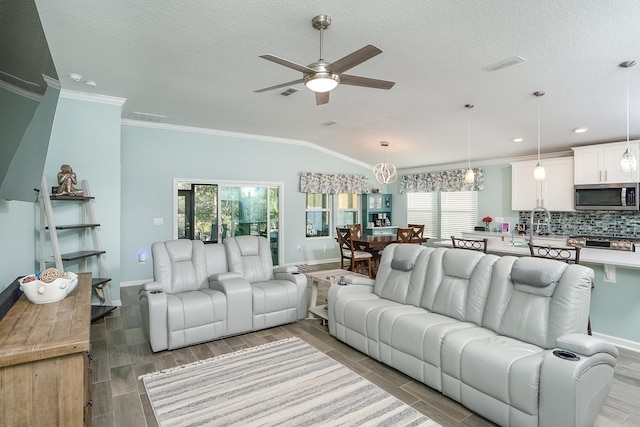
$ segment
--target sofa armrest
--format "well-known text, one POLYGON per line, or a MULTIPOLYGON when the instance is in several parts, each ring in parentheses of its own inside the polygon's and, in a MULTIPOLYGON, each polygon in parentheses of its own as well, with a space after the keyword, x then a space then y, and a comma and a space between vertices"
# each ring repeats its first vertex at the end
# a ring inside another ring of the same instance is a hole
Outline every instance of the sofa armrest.
POLYGON ((297 272, 297 267, 294 266, 295 271, 289 272, 281 272, 274 268, 274 279, 290 281, 296 284, 298 297, 297 306, 297 319, 299 320, 304 319, 307 315, 308 310, 307 291, 307 278, 305 274, 297 272))
POLYGON ((234 278, 240 278, 242 277, 240 273, 234 272, 224 272, 222 273, 215 273, 210 275, 209 278, 209 282, 217 281, 234 278))
POLYGON ((572 334, 568 334, 557 338, 556 342, 556 346, 561 349, 587 356, 592 356, 597 353, 608 353, 616 359, 619 353, 617 347, 610 343, 599 338, 579 333, 572 334))
POLYGON ((276 273, 297 273, 298 271, 298 267, 294 265, 295 266, 278 266, 273 268, 273 272, 276 273))
POLYGON ((148 292, 154 292, 163 291, 163 287, 161 283, 153 281, 154 282, 149 282, 144 284, 144 290, 148 292))
POLYGON ((152 282, 145 285, 145 290, 140 297, 141 311, 143 319, 149 338, 151 349, 155 352, 168 349, 167 304, 167 294, 162 291, 162 286, 156 282, 152 282), (159 289, 155 284, 160 285, 159 289))
POLYGON ((237 276, 225 277, 220 280, 209 281, 209 288, 220 291, 225 294, 227 301, 227 314, 226 312, 227 331, 226 335, 232 335, 247 332, 252 330, 253 315, 252 310, 252 295, 251 284, 238 275, 237 276))
POLYGON ((617 349, 611 344, 599 339, 583 334, 568 334, 557 339, 557 343, 560 348, 549 352, 545 355, 540 369, 539 408, 539 425, 569 425, 574 426, 593 425, 609 393, 613 379, 613 375, 616 362, 617 349))
POLYGON ((340 285, 334 284, 329 287, 327 302, 328 316, 328 321, 329 331, 332 336, 335 336, 336 325, 335 318, 335 305, 340 296, 351 293, 372 294, 374 289, 373 284, 375 281, 371 280, 371 284, 358 284, 340 285))
POLYGON ((366 277, 353 276, 347 275, 345 278, 346 283, 350 285, 352 284, 355 285, 361 285, 374 286, 376 280, 366 277))

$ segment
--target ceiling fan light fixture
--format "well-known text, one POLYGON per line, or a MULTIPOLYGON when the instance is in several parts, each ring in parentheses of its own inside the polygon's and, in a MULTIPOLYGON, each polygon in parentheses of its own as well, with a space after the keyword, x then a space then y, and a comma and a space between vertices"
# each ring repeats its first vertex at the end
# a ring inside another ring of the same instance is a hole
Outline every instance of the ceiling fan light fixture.
MULTIPOLYGON (((377 181, 381 184, 389 184, 395 182, 397 178, 397 171, 395 166, 391 163, 387 163, 386 158, 380 163, 376 164, 373 168, 373 173, 377 181)), ((390 144, 386 141, 381 141, 380 144, 386 152, 386 148, 390 144)))
POLYGON ((339 75, 332 73, 317 73, 315 74, 309 74, 304 77, 305 86, 314 92, 322 92, 320 93, 328 92, 335 88, 339 84, 340 80, 339 75))

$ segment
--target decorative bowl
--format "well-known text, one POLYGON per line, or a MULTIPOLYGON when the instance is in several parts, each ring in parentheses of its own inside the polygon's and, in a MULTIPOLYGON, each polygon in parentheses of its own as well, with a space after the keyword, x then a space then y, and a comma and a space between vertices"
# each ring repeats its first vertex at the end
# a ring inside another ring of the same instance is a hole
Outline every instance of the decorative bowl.
POLYGON ((36 277, 33 275, 26 276, 19 280, 20 288, 31 302, 37 304, 44 304, 59 301, 65 298, 76 287, 78 280, 77 274, 70 272, 65 272, 62 277, 56 279, 50 283, 43 282, 37 279, 25 282, 23 281, 29 277, 36 277))

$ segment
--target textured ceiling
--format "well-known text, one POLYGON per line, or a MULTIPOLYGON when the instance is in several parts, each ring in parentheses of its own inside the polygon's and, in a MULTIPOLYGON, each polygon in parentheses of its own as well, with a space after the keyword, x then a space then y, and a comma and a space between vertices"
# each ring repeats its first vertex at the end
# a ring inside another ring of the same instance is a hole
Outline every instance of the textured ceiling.
POLYGON ((640 0, 539 0, 535 1, 493 0, 322 1, 220 1, 204 0, 175 2, 112 0, 35 0, 63 89, 127 98, 122 115, 127 119, 133 111, 166 116, 165 123, 307 141, 369 164, 382 161, 381 139, 391 142, 385 158, 403 169, 467 161, 467 120, 471 120, 471 161, 527 156, 536 153, 538 105, 541 112, 541 141, 543 153, 562 151, 576 145, 626 139, 626 80, 631 84, 631 138, 640 135, 640 66, 626 70, 617 66, 626 59, 640 59, 640 0), (370 43, 379 47, 383 53, 348 71, 352 74, 397 82, 390 91, 340 85, 331 92, 330 104, 316 106, 313 93, 304 88, 288 97, 280 96, 281 89, 257 94, 254 90, 301 78, 300 73, 258 57, 269 53, 306 66, 319 58, 319 32, 311 27, 311 19, 321 13, 332 18, 332 25, 324 34, 324 56, 330 63, 370 43), (518 55, 527 61, 490 73, 484 67, 518 55), (73 72, 97 82, 95 89, 67 78, 73 72), (589 132, 577 136, 570 130, 585 125, 589 132), (547 94, 539 100, 531 93, 543 89, 547 94), (521 144, 511 142, 514 137, 526 138, 521 144), (476 104, 474 109, 466 111, 466 103, 476 104))

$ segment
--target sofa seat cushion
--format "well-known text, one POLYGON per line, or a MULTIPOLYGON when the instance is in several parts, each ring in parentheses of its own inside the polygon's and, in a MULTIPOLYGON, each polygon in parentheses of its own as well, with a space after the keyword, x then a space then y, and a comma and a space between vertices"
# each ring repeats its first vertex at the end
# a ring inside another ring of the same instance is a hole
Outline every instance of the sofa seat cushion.
POLYGON ((170 332, 211 324, 226 320, 226 298, 222 292, 209 289, 204 289, 199 291, 192 291, 167 295, 167 315, 170 332))
POLYGON ((226 298, 222 292, 209 289, 203 289, 199 291, 192 291, 167 295, 167 320, 168 348, 171 349, 212 340, 226 335, 226 323, 227 309, 226 298))
POLYGON ((251 283, 253 306, 253 315, 275 312, 292 308, 297 308, 298 296, 298 292, 297 285, 293 282, 285 280, 270 280, 268 281, 251 283))
POLYGON ((384 313, 380 322, 380 353, 382 362, 395 367, 406 374, 420 381, 437 390, 441 390, 442 386, 441 357, 441 350, 442 342, 449 333, 461 329, 478 327, 476 324, 461 321, 436 313, 432 313, 420 308, 415 308, 411 311, 389 310, 384 313))
MULTIPOLYGON (((540 373, 541 365, 545 356, 549 351, 528 343, 504 336, 495 336, 471 342, 464 348, 460 359, 461 379, 465 385, 527 414, 537 416, 538 408, 540 373)), ((462 403, 465 404, 465 399, 477 400, 472 391, 462 388, 462 403)))

